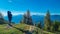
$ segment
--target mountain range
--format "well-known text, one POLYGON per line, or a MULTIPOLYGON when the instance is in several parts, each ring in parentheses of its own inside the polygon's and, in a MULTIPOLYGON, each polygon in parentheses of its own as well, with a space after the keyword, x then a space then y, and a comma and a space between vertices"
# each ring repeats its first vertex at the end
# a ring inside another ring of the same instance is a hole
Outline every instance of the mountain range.
MULTIPOLYGON (((31 16, 34 23, 41 22, 39 21, 44 22, 44 17, 46 16, 42 15, 33 15, 31 16)), ((12 16, 12 22, 18 23, 23 19, 23 15, 15 15, 17 16, 12 16)), ((53 22, 55 20, 60 21, 60 15, 50 15, 50 18, 53 22)), ((8 17, 6 16, 3 18, 6 20, 8 20, 8 17)))

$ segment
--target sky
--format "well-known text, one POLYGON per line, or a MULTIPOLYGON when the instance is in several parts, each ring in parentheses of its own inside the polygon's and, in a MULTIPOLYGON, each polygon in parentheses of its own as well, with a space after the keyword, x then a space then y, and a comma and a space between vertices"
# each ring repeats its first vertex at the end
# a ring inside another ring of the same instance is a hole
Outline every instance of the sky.
POLYGON ((11 11, 13 15, 24 14, 28 9, 30 11, 32 15, 46 15, 44 14, 48 11, 46 10, 49 10, 51 14, 59 14, 60 16, 60 0, 0 0, 0 11, 5 17, 7 15, 7 11, 11 11))

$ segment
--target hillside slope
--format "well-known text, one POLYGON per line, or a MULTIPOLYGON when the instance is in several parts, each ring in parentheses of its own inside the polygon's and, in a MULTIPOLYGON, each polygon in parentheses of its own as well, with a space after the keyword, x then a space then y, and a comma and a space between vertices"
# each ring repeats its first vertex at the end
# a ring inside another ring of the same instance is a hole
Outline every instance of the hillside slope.
MULTIPOLYGON (((0 25, 0 34, 22 34, 26 31, 24 30, 26 25, 27 24, 15 24, 14 27, 10 28, 7 28, 7 24, 2 24, 4 25, 0 25)), ((40 29, 36 27, 34 30, 33 34, 54 34, 56 33, 47 32, 40 29)))

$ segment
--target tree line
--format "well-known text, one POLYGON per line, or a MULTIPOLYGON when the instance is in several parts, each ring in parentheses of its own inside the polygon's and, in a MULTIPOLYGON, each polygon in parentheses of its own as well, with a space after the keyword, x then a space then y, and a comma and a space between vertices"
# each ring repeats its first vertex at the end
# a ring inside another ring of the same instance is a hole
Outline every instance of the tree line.
MULTIPOLYGON (((40 21, 37 25, 35 23, 35 26, 46 31, 54 32, 58 31, 56 32, 60 31, 59 29, 60 25, 60 21, 54 20, 56 21, 51 21, 50 16, 50 11, 48 9, 46 15, 44 18, 44 24, 43 29, 40 21)), ((22 23, 30 25, 34 25, 32 18, 30 14, 30 12, 31 11, 27 10, 27 13, 23 15, 23 19, 19 22, 22 23)), ((8 20, 10 26, 11 23, 12 17, 11 11, 9 11, 7 12, 8 16, 8 20)), ((0 19, 3 19, 4 21, 3 16, 0 12, 0 19)))

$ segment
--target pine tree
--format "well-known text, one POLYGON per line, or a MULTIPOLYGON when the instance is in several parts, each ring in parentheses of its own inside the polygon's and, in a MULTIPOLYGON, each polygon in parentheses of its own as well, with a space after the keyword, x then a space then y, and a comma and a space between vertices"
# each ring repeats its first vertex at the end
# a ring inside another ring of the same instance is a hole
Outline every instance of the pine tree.
POLYGON ((0 14, 0 19, 4 20, 3 19, 3 16, 1 12, 0 14))
POLYGON ((3 17, 2 13, 0 13, 0 24, 5 24, 5 21, 3 17))
POLYGON ((28 10, 26 15, 27 19, 27 24, 32 25, 33 25, 31 16, 30 15, 30 11, 28 10))
POLYGON ((24 23, 29 25, 33 25, 31 15, 30 17, 30 12, 31 11, 27 10, 26 14, 23 15, 23 21, 24 23))
POLYGON ((58 30, 60 23, 60 22, 59 22, 55 20, 54 23, 53 27, 53 31, 58 31, 58 30))
POLYGON ((45 15, 44 25, 44 29, 48 31, 50 31, 51 22, 50 17, 50 13, 48 9, 46 16, 45 15))
POLYGON ((41 29, 42 28, 41 23, 40 21, 37 26, 37 27, 41 29))
POLYGON ((22 23, 26 24, 26 14, 24 14, 23 17, 22 23))

